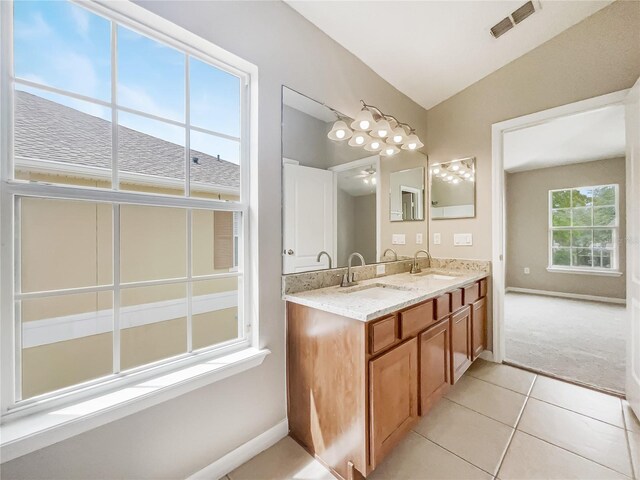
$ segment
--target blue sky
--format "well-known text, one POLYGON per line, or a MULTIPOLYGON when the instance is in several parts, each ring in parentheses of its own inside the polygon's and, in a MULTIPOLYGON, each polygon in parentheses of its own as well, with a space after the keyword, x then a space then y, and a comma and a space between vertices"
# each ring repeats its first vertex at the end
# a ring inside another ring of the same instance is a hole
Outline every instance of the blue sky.
MULTIPOLYGON (((17 0, 14 5, 14 61, 16 77, 106 101, 111 101, 111 27, 109 21, 78 6, 62 0, 50 1, 17 0)), ((141 111, 181 122, 185 122, 185 54, 123 27, 118 26, 118 75, 117 90, 118 104, 141 111)), ((236 77, 194 58, 190 58, 190 109, 192 125, 233 136, 239 136, 239 112, 238 107, 240 83, 236 77)), ((135 115, 120 115, 120 124, 183 146, 185 136, 183 128, 135 115)), ((191 135, 191 148, 238 163, 239 153, 238 143, 209 135, 197 133, 191 135)), ((110 119, 110 109, 78 100, 18 86, 21 89, 105 119, 110 119)))

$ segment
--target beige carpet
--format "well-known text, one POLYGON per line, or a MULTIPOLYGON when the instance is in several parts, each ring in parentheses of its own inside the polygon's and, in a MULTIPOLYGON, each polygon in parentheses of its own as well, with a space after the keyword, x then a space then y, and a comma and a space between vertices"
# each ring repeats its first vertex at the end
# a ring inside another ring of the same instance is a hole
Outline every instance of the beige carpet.
POLYGON ((506 293, 505 299, 506 359, 520 365, 575 381, 618 392, 624 392, 625 374, 625 356, 626 340, 625 307, 620 305, 516 293, 506 293))

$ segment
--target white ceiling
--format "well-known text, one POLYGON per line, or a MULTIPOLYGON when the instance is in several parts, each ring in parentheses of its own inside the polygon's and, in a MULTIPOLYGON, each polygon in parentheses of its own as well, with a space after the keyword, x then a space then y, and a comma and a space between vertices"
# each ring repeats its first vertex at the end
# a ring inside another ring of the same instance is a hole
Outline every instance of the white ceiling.
POLYGON ((537 125, 505 133, 504 138, 504 154, 505 170, 512 172, 618 157, 625 155, 625 111, 623 105, 616 105, 579 114, 562 117, 537 125))
MULTIPOLYGON (((369 167, 358 167, 345 171, 339 172, 337 176, 338 180, 338 188, 348 193, 353 196, 358 196, 374 194, 376 193, 376 186, 371 183, 371 176, 367 174, 366 169, 369 167), (370 181, 367 183, 363 182, 366 177, 370 181)), ((371 168, 375 169, 375 165, 371 165, 371 168)))
POLYGON ((431 108, 545 42, 609 4, 613 0, 544 0, 537 2, 542 8, 498 39, 491 37, 488 29, 526 2, 524 0, 448 1, 324 1, 284 0, 294 9, 359 58, 383 78, 425 108, 431 108))

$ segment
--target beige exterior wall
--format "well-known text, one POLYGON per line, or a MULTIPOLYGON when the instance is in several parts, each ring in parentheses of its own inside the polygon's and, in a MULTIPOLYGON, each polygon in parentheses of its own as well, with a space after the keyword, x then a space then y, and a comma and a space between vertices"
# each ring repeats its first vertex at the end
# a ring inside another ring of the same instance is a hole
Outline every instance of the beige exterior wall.
MULTIPOLYGON (((506 286, 548 291, 619 298, 625 298, 626 276, 615 277, 595 276, 551 272, 547 272, 549 243, 548 234, 549 210, 548 194, 549 190, 595 185, 614 184, 619 185, 619 220, 620 224, 619 238, 626 239, 625 222, 625 158, 618 158, 507 174, 506 179, 507 250, 506 259, 506 286), (524 267, 530 267, 531 274, 524 274, 524 267)), ((620 241, 619 267, 624 273, 626 258, 626 242, 620 241)))
MULTIPOLYGON (((92 202, 24 198, 21 203, 21 283, 23 293, 105 285, 113 283, 113 219, 111 205, 92 202)), ((186 277, 187 234, 186 210, 175 208, 121 205, 121 278, 123 283, 186 277)), ((23 349, 23 399, 112 373, 112 333, 105 333, 23 349)), ((187 323, 185 317, 150 324, 123 329, 121 333, 121 368, 125 370, 187 352, 187 323)), ((22 323, 113 309, 113 292, 99 292, 45 297, 21 302, 22 323)), ((238 337, 237 307, 194 315, 192 320, 194 348, 202 348, 238 337)), ((195 210, 192 216, 193 275, 204 275, 230 271, 214 268, 214 215, 212 211, 195 210)), ((120 306, 127 307, 171 300, 186 299, 186 283, 122 289, 120 306)), ((238 290, 236 277, 194 282, 193 296, 238 290)), ((80 179, 39 175, 29 175, 41 181, 93 185, 80 179)))

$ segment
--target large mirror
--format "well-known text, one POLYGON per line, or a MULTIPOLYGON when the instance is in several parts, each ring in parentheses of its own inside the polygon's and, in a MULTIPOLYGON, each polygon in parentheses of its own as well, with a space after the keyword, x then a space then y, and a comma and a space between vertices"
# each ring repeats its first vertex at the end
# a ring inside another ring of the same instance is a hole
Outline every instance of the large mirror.
POLYGON ((424 167, 419 167, 390 173, 390 219, 392 222, 401 221, 419 221, 424 220, 424 167))
POLYGON ((475 158, 471 157, 453 160, 448 162, 431 165, 429 171, 431 181, 430 184, 431 200, 430 217, 434 220, 469 218, 475 217, 475 202, 476 198, 475 187, 475 177, 476 173, 475 164, 475 158))
MULTIPOLYGON (((283 226, 283 274, 346 266, 350 253, 357 252, 362 254, 367 264, 395 260, 393 255, 382 258, 381 254, 388 246, 395 249, 402 255, 401 246, 391 245, 392 233, 403 233, 412 238, 416 237, 414 231, 426 234, 426 222, 415 222, 414 229, 405 231, 399 223, 392 229, 389 216, 390 186, 393 172, 418 170, 426 168, 426 156, 416 151, 403 151, 392 157, 382 157, 377 153, 327 138, 338 117, 348 120, 346 116, 325 105, 284 86, 282 96, 283 226)), ((407 199, 407 218, 424 218, 424 205, 416 207, 424 197, 424 183, 420 188, 415 182, 401 181, 405 187, 415 187, 407 193, 416 195, 413 199, 407 199)), ((414 253, 416 247, 412 244, 404 246, 410 256, 414 253)))

